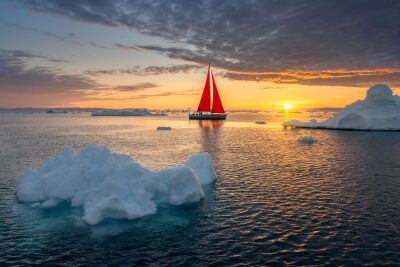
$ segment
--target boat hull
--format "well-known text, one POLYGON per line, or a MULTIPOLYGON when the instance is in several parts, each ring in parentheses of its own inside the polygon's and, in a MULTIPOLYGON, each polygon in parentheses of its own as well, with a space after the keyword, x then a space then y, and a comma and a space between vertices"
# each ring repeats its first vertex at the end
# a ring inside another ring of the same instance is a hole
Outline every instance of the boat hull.
POLYGON ((219 114, 213 113, 209 114, 189 114, 189 120, 225 120, 227 116, 227 114, 223 113, 219 114))

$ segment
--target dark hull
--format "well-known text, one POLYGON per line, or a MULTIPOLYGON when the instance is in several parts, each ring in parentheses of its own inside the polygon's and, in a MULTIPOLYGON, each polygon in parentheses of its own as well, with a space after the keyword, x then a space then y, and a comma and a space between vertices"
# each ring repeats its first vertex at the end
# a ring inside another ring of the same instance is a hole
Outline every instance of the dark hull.
POLYGON ((227 114, 223 113, 225 114, 189 114, 189 120, 225 120, 227 116, 227 114))

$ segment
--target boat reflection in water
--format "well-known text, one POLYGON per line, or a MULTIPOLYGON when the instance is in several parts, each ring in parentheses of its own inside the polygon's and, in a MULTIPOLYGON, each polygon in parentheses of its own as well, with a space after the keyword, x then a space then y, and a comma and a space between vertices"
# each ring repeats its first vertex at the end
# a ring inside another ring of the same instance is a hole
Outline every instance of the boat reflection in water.
POLYGON ((218 128, 224 125, 224 121, 220 120, 200 120, 199 119, 198 124, 201 128, 218 128))
POLYGON ((221 142, 223 142, 222 138, 224 121, 218 120, 199 120, 198 122, 200 133, 200 138, 201 142, 202 150, 208 152, 213 160, 213 164, 217 165, 220 163, 221 147, 221 142))

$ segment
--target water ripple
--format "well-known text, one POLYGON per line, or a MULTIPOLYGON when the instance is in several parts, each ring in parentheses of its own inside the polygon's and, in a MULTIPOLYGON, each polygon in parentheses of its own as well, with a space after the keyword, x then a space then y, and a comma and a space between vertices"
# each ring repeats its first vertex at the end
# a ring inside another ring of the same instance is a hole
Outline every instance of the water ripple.
POLYGON ((107 263, 117 265, 155 265, 176 266, 205 265, 217 266, 268 265, 397 265, 400 260, 400 133, 323 131, 315 130, 285 130, 278 127, 254 127, 184 128, 162 133, 149 129, 137 129, 128 124, 107 119, 94 122, 83 116, 67 122, 23 120, 18 123, 0 119, 0 248, 0 263, 10 265, 99 265, 107 263), (205 189, 206 197, 201 204, 162 208, 159 213, 133 221, 107 220, 96 226, 89 226, 81 221, 82 210, 65 205, 51 210, 41 211, 16 202, 14 192, 17 179, 26 168, 39 166, 50 155, 55 155, 67 145, 79 150, 87 142, 109 147, 113 150, 130 154, 139 162, 154 169, 180 164, 191 154, 204 150, 211 154, 218 176, 217 182, 205 189), (296 141, 299 135, 310 135, 319 141, 309 146, 296 141))

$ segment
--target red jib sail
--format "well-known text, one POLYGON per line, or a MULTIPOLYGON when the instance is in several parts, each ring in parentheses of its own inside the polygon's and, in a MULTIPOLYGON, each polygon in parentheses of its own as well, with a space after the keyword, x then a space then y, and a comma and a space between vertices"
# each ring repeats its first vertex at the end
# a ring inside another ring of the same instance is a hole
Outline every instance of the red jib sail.
POLYGON ((208 70, 207 78, 206 81, 202 95, 197 111, 200 112, 210 112, 210 106, 211 101, 210 92, 210 71, 208 70))
POLYGON ((213 91, 213 100, 212 109, 212 113, 225 113, 221 100, 219 96, 219 95, 215 81, 214 76, 212 73, 213 91))

